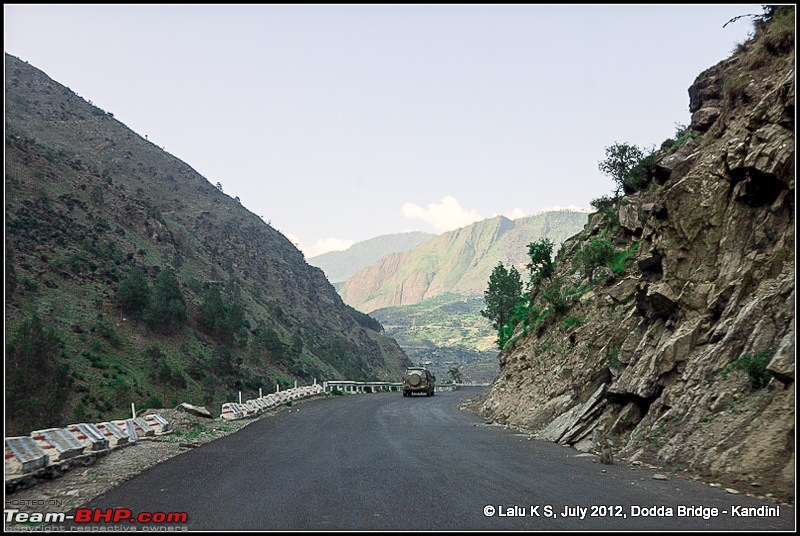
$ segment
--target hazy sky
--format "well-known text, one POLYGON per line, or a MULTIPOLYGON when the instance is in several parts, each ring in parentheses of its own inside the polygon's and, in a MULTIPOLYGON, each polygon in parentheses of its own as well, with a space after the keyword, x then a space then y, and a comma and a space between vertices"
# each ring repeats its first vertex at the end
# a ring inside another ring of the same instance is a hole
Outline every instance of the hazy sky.
POLYGON ((687 89, 699 73, 728 56, 753 28, 747 18, 722 28, 733 16, 762 11, 750 5, 669 6, 405 5, 78 6, 5 4, 4 9, 5 51, 33 65, 185 162, 300 245, 307 257, 383 234, 414 229, 437 233, 498 214, 520 217, 558 206, 589 207, 590 200, 612 191, 612 181, 597 170, 605 148, 617 141, 651 147, 674 135, 676 123, 689 124, 687 89))

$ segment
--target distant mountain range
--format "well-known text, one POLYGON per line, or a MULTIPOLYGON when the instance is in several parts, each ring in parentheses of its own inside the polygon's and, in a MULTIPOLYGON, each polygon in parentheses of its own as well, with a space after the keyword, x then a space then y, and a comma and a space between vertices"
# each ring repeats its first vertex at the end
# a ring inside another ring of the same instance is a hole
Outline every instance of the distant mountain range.
POLYGON ((412 232, 384 235, 355 244, 346 250, 329 252, 307 259, 308 263, 322 269, 330 282, 334 284, 344 282, 359 270, 368 266, 389 254, 408 251, 420 244, 435 237, 434 233, 412 232))
POLYGON ((389 254, 371 265, 357 272, 340 287, 339 292, 346 303, 365 313, 387 307, 415 304, 446 293, 464 296, 482 296, 493 268, 500 262, 516 266, 522 273, 528 261, 527 244, 543 237, 549 238, 557 245, 582 229, 587 220, 587 213, 558 211, 544 213, 512 221, 502 216, 484 220, 456 230, 444 233, 421 244, 409 251, 389 254))
POLYGON ((357 309, 368 313, 381 322, 389 336, 394 337, 412 361, 429 365, 439 377, 446 379, 451 368, 458 368, 464 381, 482 383, 492 381, 499 370, 495 344, 496 334, 479 311, 485 306, 483 296, 491 272, 499 262, 515 266, 525 278, 529 243, 544 237, 551 239, 557 246, 581 230, 588 220, 588 214, 558 210, 512 221, 504 217, 496 217, 436 236, 408 251, 392 253, 356 273, 338 288, 345 302, 357 309))

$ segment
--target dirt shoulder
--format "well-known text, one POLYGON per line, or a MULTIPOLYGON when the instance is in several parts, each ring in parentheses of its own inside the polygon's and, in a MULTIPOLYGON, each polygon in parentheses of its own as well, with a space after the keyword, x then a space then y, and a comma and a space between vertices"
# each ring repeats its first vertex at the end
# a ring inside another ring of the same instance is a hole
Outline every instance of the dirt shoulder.
MULTIPOLYGON (((268 418, 280 411, 291 409, 286 406, 280 406, 254 418, 232 421, 199 417, 178 409, 165 409, 149 410, 148 413, 158 413, 172 424, 173 432, 167 435, 140 439, 137 444, 118 449, 99 457, 87 460, 87 465, 75 467, 57 478, 36 480, 35 485, 5 495, 5 508, 43 512, 68 512, 83 505, 114 487, 130 479, 151 467, 203 444, 236 432, 262 418, 268 418)), ((296 400, 294 404, 302 403, 296 400)))

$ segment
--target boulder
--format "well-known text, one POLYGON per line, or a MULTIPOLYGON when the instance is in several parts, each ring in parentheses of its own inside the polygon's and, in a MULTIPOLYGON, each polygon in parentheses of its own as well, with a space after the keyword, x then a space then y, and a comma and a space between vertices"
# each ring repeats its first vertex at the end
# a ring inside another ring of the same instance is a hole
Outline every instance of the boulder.
POLYGON ((213 418, 213 415, 204 407, 200 407, 196 406, 186 403, 181 403, 177 408, 190 414, 206 418, 213 418))
POLYGON ((638 205, 631 203, 620 204, 618 211, 618 215, 621 226, 634 233, 642 230, 642 223, 640 218, 638 205))
POLYGON ((678 308, 678 300, 671 288, 665 283, 648 285, 643 288, 640 287, 636 295, 636 306, 642 315, 650 319, 659 318, 666 318, 674 314, 678 308))
POLYGON ((790 330, 782 339, 777 351, 772 358, 767 368, 772 374, 784 384, 788 384, 794 381, 795 365, 795 327, 793 322, 790 330))
POLYGON ((608 295, 615 303, 624 303, 630 300, 636 294, 636 280, 628 278, 622 281, 613 287, 608 291, 608 295))
POLYGON ((720 109, 715 106, 707 105, 692 114, 691 128, 696 131, 701 132, 707 131, 714 123, 720 115, 720 109))

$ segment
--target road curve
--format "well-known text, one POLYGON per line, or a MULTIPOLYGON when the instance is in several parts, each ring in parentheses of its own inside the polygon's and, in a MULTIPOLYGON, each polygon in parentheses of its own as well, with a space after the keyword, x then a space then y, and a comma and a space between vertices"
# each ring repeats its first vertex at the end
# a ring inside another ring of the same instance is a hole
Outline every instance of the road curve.
POLYGON ((500 427, 485 426, 479 417, 458 409, 458 402, 477 391, 464 390, 427 397, 404 398, 399 392, 309 400, 154 467, 91 502, 87 508, 123 508, 138 512, 187 512, 189 530, 611 530, 794 530, 794 508, 779 507, 780 517, 734 517, 735 507, 773 505, 673 476, 668 481, 654 480, 650 471, 619 464, 604 466, 570 448, 536 440, 500 427), (677 505, 703 507, 694 511, 696 516, 678 516, 677 505), (633 515, 647 510, 656 516, 633 515), (711 518, 713 507, 720 513, 711 518))

